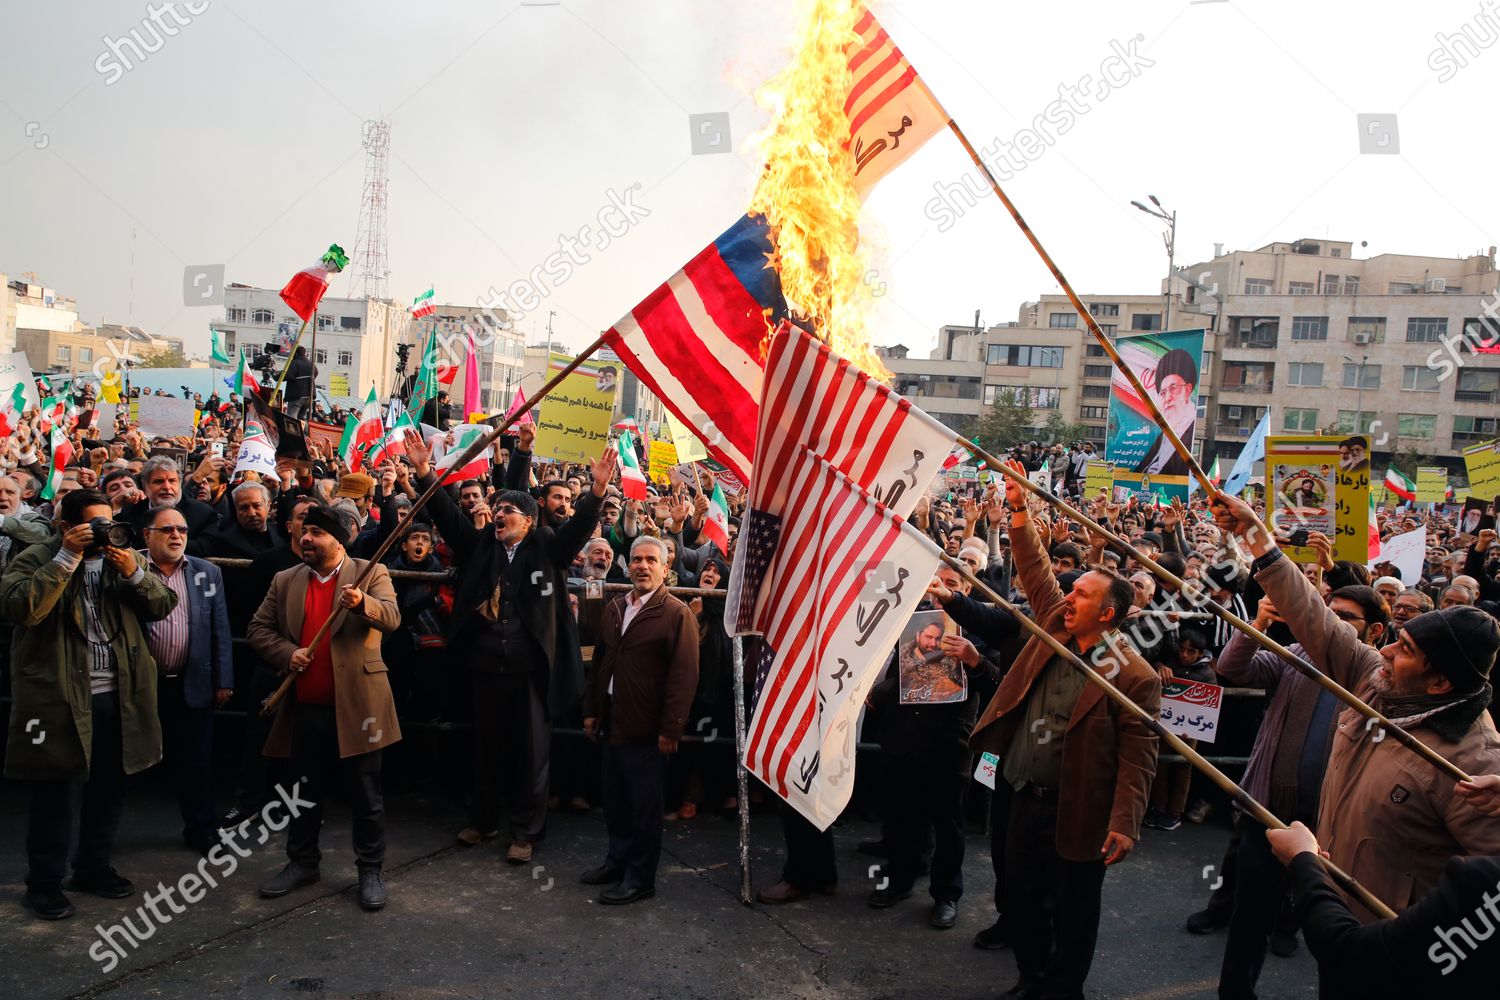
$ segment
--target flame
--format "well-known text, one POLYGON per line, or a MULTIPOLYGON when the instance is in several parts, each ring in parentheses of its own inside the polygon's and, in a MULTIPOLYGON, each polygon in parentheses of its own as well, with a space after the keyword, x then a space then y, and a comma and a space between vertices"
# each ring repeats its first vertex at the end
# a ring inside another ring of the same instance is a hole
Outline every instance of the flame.
POLYGON ((871 299, 864 278, 871 271, 860 241, 858 222, 861 204, 854 185, 854 163, 846 148, 851 127, 843 106, 852 84, 848 48, 858 40, 854 27, 864 8, 853 0, 805 0, 792 62, 756 91, 757 102, 772 113, 771 125, 751 141, 763 154, 766 166, 752 198, 751 210, 767 217, 775 249, 769 262, 779 273, 783 292, 795 315, 810 322, 815 333, 841 355, 876 379, 889 380, 889 374, 869 343, 866 320, 871 299))

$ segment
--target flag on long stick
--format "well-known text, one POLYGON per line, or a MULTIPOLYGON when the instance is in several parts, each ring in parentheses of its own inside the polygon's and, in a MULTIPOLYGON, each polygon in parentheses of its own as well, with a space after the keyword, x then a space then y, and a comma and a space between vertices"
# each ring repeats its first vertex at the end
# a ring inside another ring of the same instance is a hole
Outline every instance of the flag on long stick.
POLYGON ((472 414, 482 414, 480 387, 480 370, 475 343, 472 333, 466 330, 467 344, 467 351, 464 370, 464 393, 463 416, 466 422, 472 414))
POLYGON ((210 327, 211 341, 211 361, 226 365, 230 363, 230 359, 224 349, 220 333, 216 328, 210 327))
POLYGON ((348 259, 341 247, 334 243, 318 261, 295 274, 282 289, 280 293, 282 299, 305 323, 309 322, 328 288, 330 275, 340 273, 348 264, 348 259))
POLYGON ((886 32, 867 9, 859 5, 854 30, 859 39, 849 47, 850 91, 844 106, 850 128, 847 150, 854 159, 854 185, 861 198, 881 179, 946 126, 951 119, 886 32))
POLYGON ((465 424, 454 429, 454 444, 447 449, 436 466, 440 481, 445 484, 454 484, 481 477, 487 472, 490 466, 490 453, 486 450, 464 465, 458 465, 458 461, 475 440, 489 432, 490 428, 476 424, 465 424))
POLYGON ((1411 501, 1415 499, 1416 485, 1414 480, 1410 479, 1393 467, 1388 467, 1384 482, 1387 489, 1404 500, 1411 501))
POLYGON ((721 486, 715 481, 701 532, 718 546, 721 552, 728 554, 729 548, 728 523, 728 504, 721 486))
POLYGON ((48 477, 40 496, 44 500, 52 500, 60 487, 66 467, 73 454, 73 446, 60 423, 54 423, 51 428, 50 437, 50 452, 48 477))
POLYGON ((428 289, 414 298, 411 308, 411 317, 416 319, 435 314, 436 310, 435 301, 435 290, 432 286, 428 289))
POLYGON ((621 434, 616 442, 620 458, 620 470, 623 494, 629 499, 644 500, 648 494, 646 477, 640 467, 638 458, 636 454, 633 436, 628 431, 621 434))

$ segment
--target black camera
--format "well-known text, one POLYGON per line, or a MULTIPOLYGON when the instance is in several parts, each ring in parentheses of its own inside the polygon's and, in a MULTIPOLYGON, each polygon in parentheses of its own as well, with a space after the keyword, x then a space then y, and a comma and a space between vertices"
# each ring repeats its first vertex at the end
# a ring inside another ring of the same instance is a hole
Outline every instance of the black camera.
POLYGON ((93 532, 92 548, 97 550, 109 546, 121 549, 128 549, 132 547, 132 533, 129 525, 97 516, 89 522, 93 532))

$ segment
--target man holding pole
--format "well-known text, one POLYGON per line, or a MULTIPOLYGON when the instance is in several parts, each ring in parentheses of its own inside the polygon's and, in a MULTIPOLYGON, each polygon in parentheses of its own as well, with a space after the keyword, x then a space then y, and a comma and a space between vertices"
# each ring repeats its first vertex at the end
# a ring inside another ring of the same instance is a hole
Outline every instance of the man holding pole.
MULTIPOLYGON (((1253 574, 1313 663, 1323 666, 1330 677, 1471 776, 1500 773, 1500 738, 1485 711, 1493 694, 1488 678, 1500 646, 1500 627, 1482 611, 1466 605, 1428 612, 1409 619, 1396 641, 1378 650, 1360 641, 1357 630, 1323 602, 1315 588, 1283 553, 1247 503, 1221 494, 1211 505, 1219 528, 1242 538, 1254 558, 1253 574)), ((1332 860, 1398 913, 1436 886, 1450 856, 1500 855, 1500 825, 1483 813, 1431 763, 1417 758, 1372 719, 1366 723, 1352 707, 1340 715, 1318 808, 1318 838, 1332 860)), ((1350 899, 1351 910, 1365 923, 1375 916, 1357 900, 1350 899)))
MULTIPOLYGON (((975 728, 969 746, 1000 757, 999 776, 1014 791, 1006 840, 1004 906, 1021 980, 1005 997, 1081 997, 1096 945, 1105 868, 1124 860, 1135 846, 1156 766, 1158 737, 1136 716, 1122 710, 1070 663, 1035 636, 1023 648, 975 728)), ((1066 597, 1059 587, 1025 502, 1026 492, 1013 478, 1006 479, 1012 545, 1021 582, 1037 623, 1071 651, 1092 662, 1123 693, 1154 717, 1160 709, 1160 676, 1113 633, 1131 606, 1133 591, 1127 580, 1100 570, 1083 574, 1066 597)), ((932 593, 958 624, 989 641, 992 622, 943 587, 932 593)))

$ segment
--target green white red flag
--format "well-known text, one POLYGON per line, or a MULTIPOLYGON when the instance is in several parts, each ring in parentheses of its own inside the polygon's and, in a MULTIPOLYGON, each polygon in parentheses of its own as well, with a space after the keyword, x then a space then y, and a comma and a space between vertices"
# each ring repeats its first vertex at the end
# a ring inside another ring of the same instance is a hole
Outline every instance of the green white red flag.
POLYGON ((258 392, 261 387, 247 367, 247 352, 242 350, 239 354, 239 360, 237 368, 233 376, 225 380, 231 390, 243 399, 251 392, 258 392))
POLYGON ((623 493, 628 499, 643 500, 647 497, 647 480, 640 467, 634 445, 634 439, 630 432, 626 431, 617 440, 617 445, 620 456, 620 468, 623 493))
POLYGON ((488 472, 490 465, 490 454, 488 449, 482 450, 476 457, 460 465, 464 452, 476 441, 483 437, 490 429, 487 425, 465 424, 454 428, 454 442, 446 451, 436 466, 441 482, 447 485, 481 477, 488 472))
POLYGON ((1391 466, 1387 471, 1384 484, 1388 490, 1405 500, 1411 501, 1415 498, 1416 483, 1391 466))
POLYGON ((414 298, 411 308, 411 316, 415 319, 435 314, 436 310, 435 301, 435 290, 432 286, 414 298))
POLYGON ((26 407, 27 397, 24 383, 19 381, 14 385, 11 393, 0 406, 0 435, 11 436, 19 429, 20 423, 26 407))
POLYGON ((283 300, 305 323, 310 321, 329 285, 329 275, 340 273, 348 264, 348 259, 341 247, 334 243, 318 261, 295 274, 283 288, 280 293, 283 300))
POLYGON ((701 532, 717 545, 722 553, 728 554, 728 510, 726 498, 721 487, 715 482, 708 509, 706 513, 701 532))
POLYGON ((73 446, 60 423, 54 423, 51 427, 49 472, 46 484, 40 494, 41 499, 50 500, 55 496, 63 478, 65 469, 73 454, 73 446))

